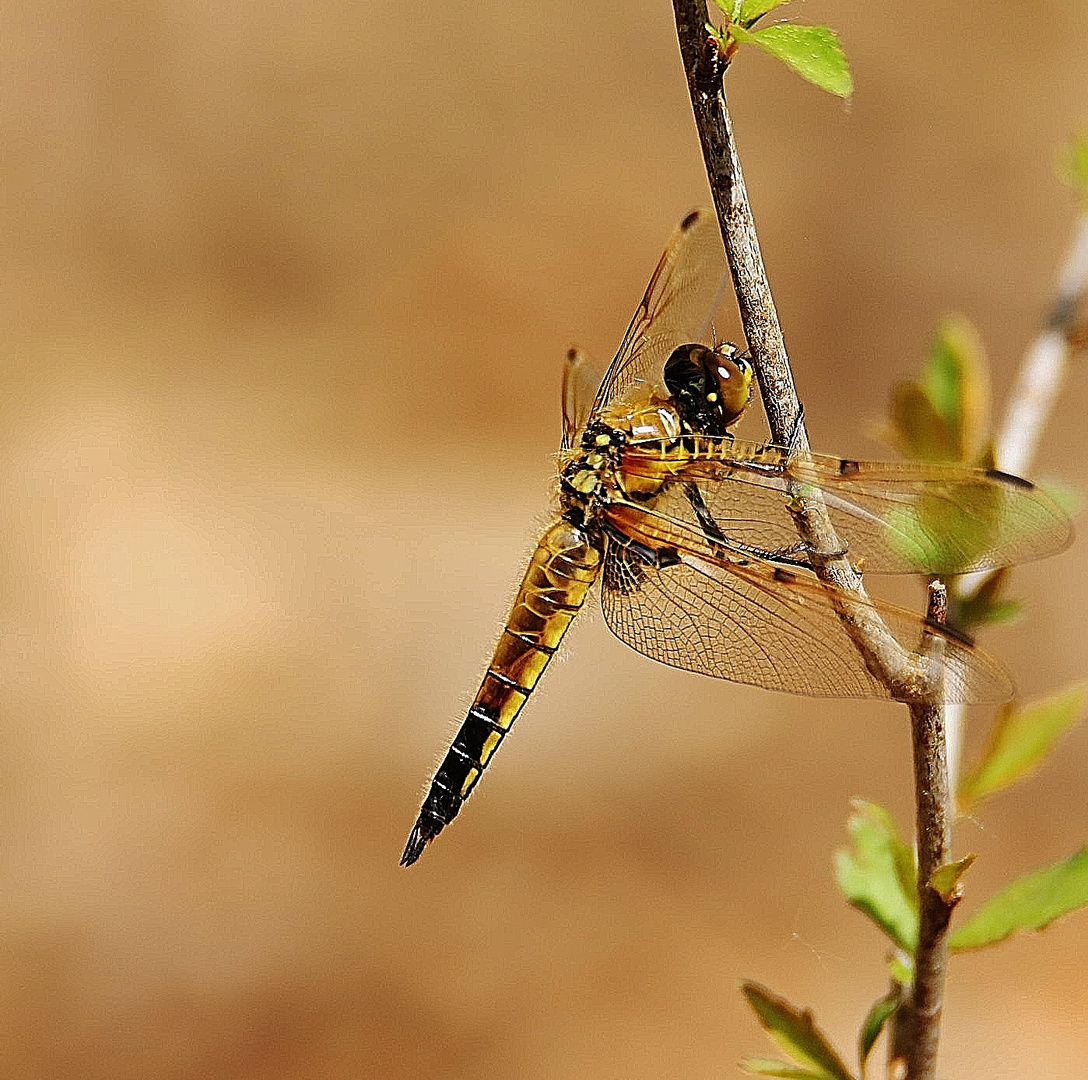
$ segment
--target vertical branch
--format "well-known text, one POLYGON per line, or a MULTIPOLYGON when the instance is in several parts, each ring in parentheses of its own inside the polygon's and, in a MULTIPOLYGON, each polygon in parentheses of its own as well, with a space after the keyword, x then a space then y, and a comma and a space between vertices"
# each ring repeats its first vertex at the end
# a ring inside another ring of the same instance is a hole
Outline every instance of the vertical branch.
POLYGON ((933 1080, 935 1076, 947 958, 947 936, 953 904, 945 900, 929 883, 935 871, 950 861, 951 824, 948 812, 950 804, 946 758, 944 719, 940 706, 928 705, 910 706, 916 795, 916 839, 918 854, 918 887, 920 907, 919 938, 914 960, 914 980, 910 994, 896 1013, 893 1053, 901 1055, 905 1080, 933 1080))
MULTIPOLYGON (((891 1042, 892 1068, 909 1080, 932 1080, 935 1076, 947 958, 947 936, 954 900, 944 898, 930 883, 935 871, 950 861, 951 843, 951 808, 944 718, 941 705, 929 702, 910 706, 916 805, 917 878, 920 912, 918 941, 914 961, 914 982, 910 993, 897 1010, 891 1042)), ((943 624, 947 614, 947 590, 941 582, 931 583, 926 621, 943 624)))
MULTIPOLYGON (((913 986, 896 1011, 890 1043, 890 1074, 912 1080, 935 1080, 947 957, 947 939, 950 920, 957 898, 944 896, 930 884, 935 872, 951 860, 951 797, 948 771, 945 720, 941 706, 933 702, 910 705, 916 805, 917 882, 920 912, 918 942, 915 953, 913 986)), ((927 621, 942 626, 947 616, 948 596, 946 587, 939 580, 930 584, 927 621)))

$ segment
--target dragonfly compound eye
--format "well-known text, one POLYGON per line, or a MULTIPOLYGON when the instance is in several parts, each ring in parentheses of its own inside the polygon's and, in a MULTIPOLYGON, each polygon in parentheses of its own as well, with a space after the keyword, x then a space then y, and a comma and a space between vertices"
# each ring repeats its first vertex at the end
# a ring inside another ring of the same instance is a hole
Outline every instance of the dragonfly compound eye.
POLYGON ((701 358, 700 354, 709 352, 705 347, 697 344, 686 344, 675 349, 664 366, 664 381, 670 393, 674 398, 703 399, 714 389, 714 382, 709 378, 705 363, 700 362, 701 358))
POLYGON ((736 347, 728 343, 723 343, 713 350, 712 372, 717 384, 721 412, 726 426, 732 425, 743 413, 750 401, 752 385, 753 370, 748 360, 738 354, 736 347))
POLYGON ((751 391, 751 368, 731 344, 723 344, 712 350, 698 344, 686 344, 675 349, 664 367, 664 380, 683 423, 689 431, 715 436, 725 436, 727 427, 737 419, 747 406, 751 391))

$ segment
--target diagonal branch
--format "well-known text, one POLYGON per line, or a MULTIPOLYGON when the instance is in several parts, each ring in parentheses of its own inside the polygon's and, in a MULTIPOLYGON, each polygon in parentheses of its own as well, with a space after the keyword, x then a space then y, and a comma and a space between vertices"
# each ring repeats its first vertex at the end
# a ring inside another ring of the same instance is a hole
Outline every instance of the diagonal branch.
POLYGON ((1088 214, 1082 214, 1078 220, 1074 238, 1059 276, 1052 308, 1045 327, 1028 348, 1021 365, 1015 386, 1009 395, 1004 420, 995 441, 995 460, 999 468, 1022 476, 1027 472, 1063 381, 1066 365, 1072 349, 1070 339, 1075 330, 1074 319, 1077 304, 1088 288, 1088 214))
MULTIPOLYGON (((997 468, 1021 476, 1029 472, 1038 445, 1063 384, 1069 360, 1076 348, 1076 316, 1078 304, 1088 292, 1088 213, 1081 213, 1077 219, 1074 236, 1058 276, 1050 311, 1044 326, 1028 347, 1021 362, 1013 389, 1009 392, 1003 421, 994 439, 994 461, 997 468)), ((956 792, 964 721, 963 705, 951 705, 947 711, 948 755, 951 791, 956 792)), ((953 584, 955 594, 962 598, 974 593, 989 574, 983 571, 964 575, 953 584)))
MULTIPOLYGON (((722 232, 746 339, 751 353, 773 442, 802 454, 809 448, 801 407, 794 385, 784 340, 761 254, 722 87, 723 64, 716 44, 705 32, 706 10, 704 0, 673 0, 680 46, 705 164, 722 232)), ((838 613, 868 669, 900 701, 926 700, 931 694, 924 664, 919 657, 903 648, 885 627, 866 597, 861 578, 849 561, 818 493, 793 493, 791 509, 800 538, 808 546, 817 576, 831 588, 838 613)))
MULTIPOLYGON (((916 806, 921 914, 914 986, 899 1010, 905 1073, 906 1080, 934 1080, 947 951, 946 938, 951 908, 928 883, 934 870, 950 861, 949 798, 941 688, 924 675, 920 657, 899 646, 867 601, 860 577, 848 560, 820 497, 795 498, 793 514, 800 538, 808 545, 818 577, 831 589, 839 616, 869 670, 900 700, 910 703, 916 783, 916 806)), ((673 0, 678 36, 696 122, 743 323, 773 441, 803 454, 809 446, 781 329, 762 260, 721 81, 725 66, 716 44, 707 34, 705 0, 673 0)))

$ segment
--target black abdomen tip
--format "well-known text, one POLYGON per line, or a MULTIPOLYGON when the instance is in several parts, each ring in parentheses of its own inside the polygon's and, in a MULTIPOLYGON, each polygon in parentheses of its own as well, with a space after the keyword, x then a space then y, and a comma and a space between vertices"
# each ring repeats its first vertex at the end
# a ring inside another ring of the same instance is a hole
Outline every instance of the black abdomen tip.
POLYGON ((423 837, 421 826, 421 820, 417 820, 408 840, 399 864, 406 867, 417 861, 425 849, 429 839, 423 837))

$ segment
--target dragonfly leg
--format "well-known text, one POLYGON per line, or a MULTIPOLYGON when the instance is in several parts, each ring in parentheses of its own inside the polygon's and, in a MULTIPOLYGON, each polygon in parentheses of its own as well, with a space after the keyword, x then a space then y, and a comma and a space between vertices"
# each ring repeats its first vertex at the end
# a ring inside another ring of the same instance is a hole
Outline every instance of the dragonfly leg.
POLYGON ((748 545, 726 536, 714 518, 706 504, 698 485, 692 481, 684 482, 684 491, 694 513, 716 556, 723 559, 735 557, 737 553, 747 554, 768 561, 804 569, 812 569, 811 559, 812 549, 808 544, 800 541, 786 548, 778 549, 767 549, 748 545))
POLYGON ((804 429, 804 404, 799 402, 797 415, 793 423, 789 439, 788 451, 791 455, 795 453, 799 450, 802 433, 804 429))
POLYGON ((680 564, 678 551, 672 547, 653 548, 627 535, 607 522, 603 530, 609 542, 609 557, 605 562, 605 575, 607 586, 614 591, 627 595, 637 592, 642 586, 646 566, 661 569, 680 564))
POLYGON ((722 558, 726 557, 726 550, 729 545, 727 538, 718 525, 706 504, 698 485, 693 481, 688 481, 683 484, 685 494, 702 529, 717 555, 722 558))
POLYGON ((784 451, 788 456, 797 453, 800 448, 800 438, 803 427, 804 415, 804 405, 799 403, 799 410, 791 426, 790 433, 785 445, 772 441, 766 444, 766 448, 784 451))

